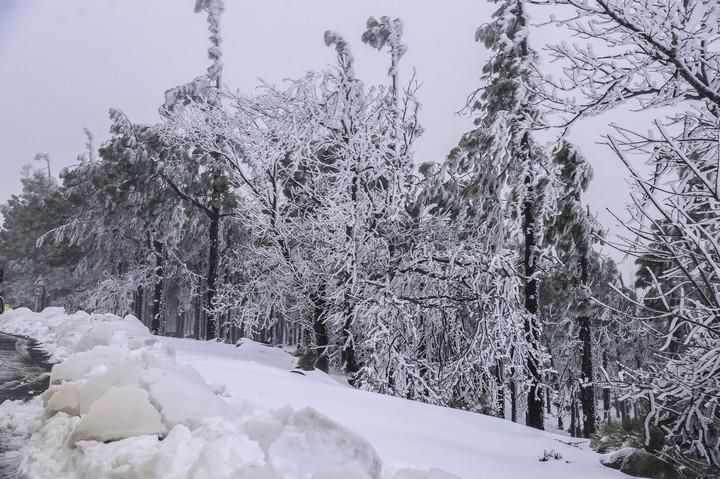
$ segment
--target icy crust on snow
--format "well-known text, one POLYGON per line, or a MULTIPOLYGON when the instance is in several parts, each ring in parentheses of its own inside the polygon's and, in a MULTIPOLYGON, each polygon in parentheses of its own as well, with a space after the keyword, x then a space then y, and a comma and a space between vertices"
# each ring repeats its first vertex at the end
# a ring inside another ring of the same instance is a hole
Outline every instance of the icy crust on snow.
POLYGON ((288 406, 270 411, 247 403, 229 405, 217 394, 225 388, 209 386, 193 368, 176 364, 173 347, 156 340, 136 318, 82 313, 66 315, 56 307, 37 314, 25 309, 10 311, 3 315, 0 329, 6 332, 29 336, 39 340, 58 363, 52 368, 50 388, 42 395, 25 404, 6 402, 0 406, 0 427, 11 432, 21 445, 22 471, 27 477, 62 479, 79 478, 121 478, 315 479, 451 479, 456 476, 432 471, 397 471, 392 475, 383 475, 382 461, 373 447, 367 440, 311 408, 295 410, 288 406))

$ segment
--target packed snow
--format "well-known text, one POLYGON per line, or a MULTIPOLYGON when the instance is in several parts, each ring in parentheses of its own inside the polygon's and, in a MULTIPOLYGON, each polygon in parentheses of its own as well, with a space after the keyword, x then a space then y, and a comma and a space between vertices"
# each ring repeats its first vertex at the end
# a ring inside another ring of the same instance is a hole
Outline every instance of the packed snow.
POLYGON ((284 350, 245 340, 236 345, 155 337, 135 318, 79 313, 68 315, 59 309, 51 308, 40 314, 24 309, 9 311, 0 318, 0 331, 37 338, 55 361, 49 390, 27 403, 7 402, 0 405, 0 428, 12 432, 21 448, 22 472, 33 478, 102 478, 387 479, 520 478, 555 479, 628 477, 601 465, 598 456, 581 444, 570 444, 565 438, 486 416, 355 390, 340 378, 313 371, 292 371, 296 359, 284 350), (552 450, 552 460, 540 461, 552 450))

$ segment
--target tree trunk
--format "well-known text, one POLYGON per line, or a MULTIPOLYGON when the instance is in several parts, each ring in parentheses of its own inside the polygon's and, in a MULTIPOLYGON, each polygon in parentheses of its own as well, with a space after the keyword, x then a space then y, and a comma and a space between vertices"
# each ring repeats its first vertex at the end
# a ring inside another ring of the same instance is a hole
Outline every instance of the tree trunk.
POLYGON ((346 285, 344 304, 344 312, 345 320, 341 334, 341 359, 345 370, 349 377, 351 384, 354 376, 359 370, 356 360, 355 348, 354 343, 354 338, 352 334, 352 323, 354 313, 350 298, 348 289, 349 285, 346 285))
MULTIPOLYGON (((511 366, 509 372, 509 381, 507 381, 507 386, 509 390, 510 398, 510 418, 512 422, 518 422, 517 392, 516 387, 515 381, 516 371, 514 366, 511 366)), ((510 358, 515 358, 515 347, 511 346, 510 358)))
POLYGON ((620 401, 620 417, 623 424, 628 422, 629 421, 628 408, 628 401, 626 400, 622 400, 624 401, 620 401))
MULTIPOLYGON (((341 348, 341 358, 343 366, 351 381, 354 375, 359 369, 356 360, 354 340, 352 333, 352 325, 354 317, 354 308, 352 295, 353 283, 354 279, 353 275, 353 271, 355 267, 355 217, 352 223, 347 225, 345 233, 346 237, 347 252, 351 257, 349 269, 345 271, 344 289, 343 296, 343 305, 344 323, 340 334, 341 348)), ((354 211, 357 207, 358 193, 358 184, 359 180, 356 169, 352 168, 353 177, 351 182, 350 201, 354 211)))
POLYGON ((562 431, 564 429, 563 412, 560 408, 558 408, 557 425, 558 429, 562 431))
POLYGON ((511 422, 518 422, 517 394, 517 391, 515 382, 511 380, 509 384, 510 393, 511 401, 511 422))
POLYGON ((184 312, 180 314, 177 314, 176 325, 176 337, 180 338, 184 338, 185 328, 185 323, 186 313, 184 312))
POLYGON ((603 420, 608 423, 612 422, 611 405, 611 393, 609 387, 604 387, 602 395, 603 397, 603 420))
MULTIPOLYGON (((526 309, 529 314, 525 321, 525 330, 526 338, 531 348, 536 350, 540 350, 540 338, 537 314, 538 310, 538 282, 536 276, 536 260, 535 255, 536 243, 535 230, 536 226, 534 196, 533 188, 531 184, 532 179, 528 176, 525 180, 527 189, 526 198, 523 204, 523 228, 524 236, 525 304, 526 309)), ((527 425, 537 429, 544 430, 543 384, 538 359, 531 351, 527 358, 527 368, 530 375, 530 389, 527 395, 527 425)))
POLYGON ((329 369, 328 347, 329 341, 327 328, 325 322, 325 302, 324 293, 325 287, 323 283, 317 292, 311 296, 311 300, 314 306, 313 319, 313 329, 315 337, 316 348, 318 352, 317 358, 315 363, 315 367, 323 372, 328 373, 329 369))
POLYGON ((134 299, 133 310, 136 317, 139 320, 144 324, 145 324, 143 311, 144 307, 144 290, 142 286, 139 286, 134 294, 134 299))
POLYGON ((577 411, 575 393, 573 392, 572 394, 570 408, 571 417, 570 418, 570 430, 569 430, 571 437, 576 437, 577 421, 577 411))
POLYGON ((503 384, 498 385, 497 398, 497 407, 496 409, 498 418, 506 419, 505 396, 506 398, 505 391, 505 385, 503 384))
POLYGON ((153 293, 151 331, 154 334, 159 334, 160 330, 160 320, 162 301, 162 295, 164 287, 164 251, 163 244, 158 241, 154 240, 152 241, 155 260, 155 284, 153 293))
POLYGON ((316 346, 319 352, 315 365, 316 368, 326 373, 329 373, 329 359, 327 354, 328 336, 326 325, 324 320, 316 317, 314 321, 313 329, 314 329, 316 341, 316 346))
POLYGON ((422 325, 423 334, 420 339, 417 353, 417 357, 420 363, 418 369, 418 373, 421 381, 419 386, 422 386, 422 391, 427 397, 428 392, 429 393, 428 389, 421 384, 427 384, 426 378, 428 373, 427 360, 428 355, 427 338, 425 332, 425 328, 423 323, 422 325))
MULTIPOLYGON (((612 420, 611 415, 611 392, 609 386, 603 386, 603 398, 604 420, 609 423, 612 420)), ((603 367, 606 372, 608 369, 608 360, 607 351, 603 351, 603 367)))
POLYGON ((199 340, 201 337, 201 322, 202 316, 201 312, 202 306, 202 301, 199 296, 194 300, 195 304, 194 312, 193 331, 193 335, 194 339, 199 340))
POLYGON ((546 386, 546 393, 545 397, 546 405, 546 410, 547 414, 551 414, 552 412, 551 405, 552 405, 550 388, 546 386))
POLYGON ((504 371, 502 363, 498 360, 496 363, 496 372, 497 396, 497 413, 498 417, 505 419, 505 391, 506 387, 505 380, 503 372, 504 371))
POLYGON ((580 421, 581 409, 581 401, 576 400, 575 404, 575 408, 576 412, 575 411, 576 419, 576 430, 574 434, 574 437, 583 437, 583 426, 580 421))
POLYGON ((209 233, 209 251, 208 262, 207 285, 207 292, 206 301, 207 305, 206 334, 206 340, 215 339, 217 336, 216 317, 212 310, 214 298, 216 293, 219 256, 219 239, 220 217, 220 212, 218 206, 212 206, 211 209, 209 233))
MULTIPOLYGON (((596 432, 597 421, 596 414, 596 404, 595 389, 593 369, 591 324, 590 317, 585 314, 578 318, 580 324, 579 333, 579 338, 582 344, 581 374, 580 381, 581 402, 583 417, 583 436, 588 438, 596 432)), ((587 252, 581 257, 581 276, 580 281, 583 288, 587 286, 588 282, 588 263, 587 252)), ((588 305, 582 304, 583 311, 588 305)))

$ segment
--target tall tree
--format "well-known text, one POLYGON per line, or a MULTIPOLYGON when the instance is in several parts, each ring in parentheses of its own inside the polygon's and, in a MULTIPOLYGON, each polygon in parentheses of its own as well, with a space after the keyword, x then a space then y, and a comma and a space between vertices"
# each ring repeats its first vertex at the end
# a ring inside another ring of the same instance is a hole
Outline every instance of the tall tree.
MULTIPOLYGON (((168 162, 171 170, 161 175, 183 201, 187 201, 205 215, 208 220, 208 255, 206 281, 206 309, 207 313, 205 335, 206 339, 213 339, 218 337, 218 318, 215 312, 215 299, 219 277, 221 221, 226 214, 223 210, 223 204, 227 201, 228 182, 218 154, 206 152, 196 148, 189 154, 175 153, 175 163, 168 162), (193 170, 202 171, 201 176, 205 176, 207 193, 196 190, 192 191, 187 182, 187 173, 193 170), (176 172, 180 173, 181 178, 174 176, 176 172)), ((167 90, 165 104, 160 111, 167 120, 188 104, 193 102, 203 106, 195 110, 208 112, 222 107, 222 74, 223 68, 221 44, 220 22, 224 7, 224 0, 196 0, 195 13, 206 12, 210 44, 207 55, 211 62, 205 75, 199 77, 189 83, 167 90)), ((165 134, 172 133, 172 129, 165 129, 165 134)))
POLYGON ((575 318, 577 322, 578 339, 581 345, 579 385, 583 417, 582 426, 584 436, 589 437, 597 431, 596 398, 593 350, 593 305, 591 301, 590 276, 592 253, 593 235, 599 233, 597 226, 583 204, 581 196, 587 188, 592 177, 592 169, 576 149, 564 141, 556 150, 553 156, 553 160, 559 171, 560 190, 557 200, 557 214, 549 223, 549 227, 545 239, 549 246, 554 247, 562 264, 563 275, 575 284, 573 297, 569 306, 570 312, 575 318))
POLYGON ((544 429, 544 393, 542 379, 541 328, 537 318, 538 308, 538 267, 541 257, 543 217, 546 213, 544 188, 548 181, 546 173, 550 171, 545 153, 534 142, 532 132, 540 120, 530 83, 537 56, 529 46, 528 25, 524 2, 519 0, 501 0, 491 22, 477 30, 476 36, 491 52, 491 57, 483 69, 481 93, 469 106, 474 115, 476 128, 463 136, 457 148, 451 152, 447 168, 451 176, 460 180, 453 186, 468 209, 480 217, 487 231, 487 243, 496 251, 510 242, 519 248, 522 266, 524 305, 527 312, 524 327, 527 342, 531 349, 526 356, 529 387, 527 395, 527 424, 538 429, 544 429))

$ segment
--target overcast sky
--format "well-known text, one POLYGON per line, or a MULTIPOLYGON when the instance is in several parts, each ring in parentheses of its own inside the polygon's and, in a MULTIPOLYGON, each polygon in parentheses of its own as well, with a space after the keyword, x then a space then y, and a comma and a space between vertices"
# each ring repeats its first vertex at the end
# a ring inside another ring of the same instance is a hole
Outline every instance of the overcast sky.
MULTIPOLYGON (((54 174, 75 163, 85 144, 83 128, 87 127, 101 143, 107 136, 109 107, 122 108, 134 122, 154 122, 165 90, 202 74, 207 66, 207 34, 204 16, 193 13, 194 0, 0 0, 0 202, 19 191, 21 170, 39 152, 49 153, 54 174)), ((388 58, 364 45, 360 39, 366 19, 371 15, 401 17, 405 23, 405 41, 410 47, 402 62, 405 79, 414 66, 423 85, 418 97, 423 104, 421 118, 427 132, 418 144, 417 161, 442 161, 462 133, 471 127, 470 119, 457 115, 470 92, 477 88, 481 67, 487 56, 483 46, 474 42, 474 30, 489 19, 495 5, 481 0, 289 0, 228 0, 222 22, 225 66, 224 82, 231 88, 249 92, 257 86, 259 78, 274 82, 301 75, 306 70, 319 69, 333 61, 333 52, 322 43, 323 32, 329 28, 343 34, 353 45, 358 73, 367 83, 385 81, 388 58)), ((597 144, 609 121, 617 117, 593 119, 575 127, 569 138, 579 145, 594 167, 596 177, 586 198, 593 210, 598 211, 602 222, 613 231, 618 231, 606 208, 621 213, 628 200, 624 171, 607 149, 597 144)), ((545 42, 558 40, 559 33, 554 28, 533 31, 534 46, 539 50, 545 42)))

